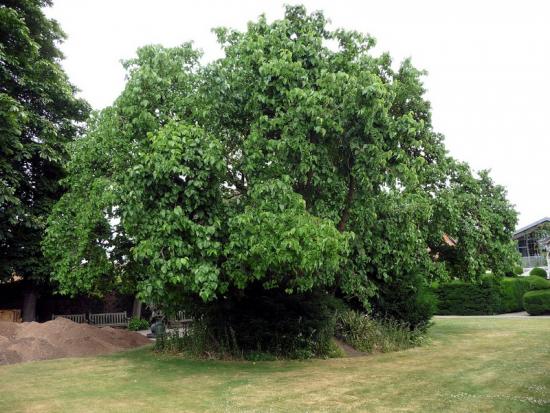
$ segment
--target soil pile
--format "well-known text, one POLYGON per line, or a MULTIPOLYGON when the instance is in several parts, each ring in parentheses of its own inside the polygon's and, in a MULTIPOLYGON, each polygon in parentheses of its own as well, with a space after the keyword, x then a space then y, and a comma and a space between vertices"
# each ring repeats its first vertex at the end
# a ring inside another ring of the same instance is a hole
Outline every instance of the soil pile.
POLYGON ((85 324, 79 324, 65 318, 59 318, 43 323, 30 322, 26 323, 0 322, 0 365, 37 360, 105 354, 149 344, 150 340, 139 333, 107 327, 100 328, 85 324))

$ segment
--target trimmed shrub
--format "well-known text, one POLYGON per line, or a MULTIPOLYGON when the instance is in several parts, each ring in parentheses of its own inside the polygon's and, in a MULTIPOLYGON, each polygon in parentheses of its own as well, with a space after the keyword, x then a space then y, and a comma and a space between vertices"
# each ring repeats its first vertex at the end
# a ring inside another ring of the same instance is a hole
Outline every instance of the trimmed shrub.
POLYGON ((523 311, 523 296, 527 291, 531 290, 531 281, 526 277, 517 277, 513 278, 506 278, 502 280, 500 284, 501 302, 501 306, 499 312, 505 313, 523 311))
POLYGON ((524 306, 525 310, 531 315, 535 315, 550 314, 550 289, 546 289, 544 290, 540 290, 530 291, 526 293, 523 298, 524 306))
POLYGON ((501 304, 500 312, 504 313, 521 311, 524 309, 523 304, 523 296, 527 291, 543 289, 547 289, 550 288, 550 282, 538 276, 530 276, 526 277, 505 278, 500 281, 501 304))
POLYGON ((336 336, 359 351, 366 352, 386 352, 402 350, 412 347, 419 344, 424 336, 424 329, 415 329, 411 330, 408 325, 391 319, 379 320, 353 310, 348 310, 338 314, 336 326, 336 336))
POLYGON ((439 285, 435 290, 438 301, 438 314, 445 315, 482 315, 499 313, 502 307, 502 302, 500 288, 500 280, 492 276, 484 276, 479 283, 470 283, 462 281, 454 281, 439 285))
POLYGON ((529 290, 535 290, 550 289, 550 281, 543 278, 539 276, 533 275, 524 278, 529 281, 530 286, 529 290))
POLYGON ((438 314, 447 315, 482 315, 523 311, 523 295, 530 290, 550 289, 550 281, 537 276, 505 278, 499 278, 491 276, 484 276, 479 284, 456 281, 438 285, 434 289, 438 298, 438 314))
POLYGON ((533 276, 537 276, 545 278, 547 277, 547 273, 545 269, 538 267, 536 267, 532 269, 529 274, 533 276))

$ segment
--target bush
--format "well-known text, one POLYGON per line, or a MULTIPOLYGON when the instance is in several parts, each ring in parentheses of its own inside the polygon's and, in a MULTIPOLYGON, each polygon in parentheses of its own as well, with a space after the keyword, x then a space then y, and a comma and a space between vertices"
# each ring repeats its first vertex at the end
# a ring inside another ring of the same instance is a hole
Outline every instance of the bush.
POLYGON ((545 278, 547 277, 547 273, 544 269, 539 267, 535 267, 530 271, 529 275, 542 277, 545 278))
POLYGON ((135 317, 132 317, 129 321, 128 326, 128 330, 134 331, 145 330, 149 328, 149 323, 147 320, 135 317))
POLYGON ((549 289, 550 287, 550 281, 543 278, 539 276, 533 275, 524 278, 529 281, 530 286, 529 290, 536 290, 549 289))
POLYGON ((421 276, 415 275, 408 279, 398 279, 395 283, 384 284, 380 286, 379 294, 373 306, 375 314, 379 314, 382 318, 399 320, 408 325, 414 330, 419 328, 425 330, 428 326, 430 320, 435 313, 437 308, 437 301, 436 297, 431 289, 424 285, 424 281, 421 276))
POLYGON ((396 351, 406 349, 417 345, 421 340, 424 335, 424 329, 410 329, 409 325, 391 319, 383 320, 377 320, 369 316, 352 310, 349 310, 338 314, 336 326, 336 336, 359 351, 368 352, 373 352, 377 351, 384 352, 396 351))
POLYGON ((501 302, 500 312, 504 313, 522 311, 523 309, 523 295, 528 291, 532 289, 530 280, 526 277, 517 277, 513 278, 506 278, 502 280, 500 284, 501 302))
POLYGON ((501 280, 500 288, 501 298, 501 307, 500 312, 504 313, 511 312, 521 311, 524 309, 523 304, 523 296, 527 291, 543 289, 547 289, 550 288, 550 282, 538 276, 529 276, 527 277, 506 278, 501 280))
POLYGON ((199 356, 208 355, 208 351, 209 343, 211 339, 208 335, 208 327, 206 322, 201 318, 194 320, 188 330, 184 333, 176 329, 165 333, 165 334, 157 336, 155 343, 155 350, 170 353, 184 353, 193 356, 199 356))
POLYGON ((183 336, 175 334, 169 335, 158 341, 156 348, 163 351, 183 352, 191 356, 201 358, 237 358, 254 359, 293 358, 302 359, 316 357, 332 357, 338 352, 333 342, 336 312, 343 306, 342 302, 325 293, 319 292, 289 295, 280 290, 265 290, 258 288, 241 296, 218 301, 202 308, 202 316, 196 320, 188 334, 183 336))
POLYGON ((484 276, 479 283, 470 283, 462 281, 452 281, 448 283, 441 284, 434 290, 438 300, 438 314, 445 315, 477 315, 494 314, 499 313, 502 306, 502 302, 500 288, 500 280, 492 276, 484 276))
POLYGON ((530 291, 526 293, 523 298, 524 306, 525 310, 531 315, 550 314, 550 289, 543 290, 530 291))
POLYGON ((515 277, 523 274, 523 272, 524 272, 522 267, 518 265, 515 265, 514 267, 505 273, 505 276, 508 277, 515 277))

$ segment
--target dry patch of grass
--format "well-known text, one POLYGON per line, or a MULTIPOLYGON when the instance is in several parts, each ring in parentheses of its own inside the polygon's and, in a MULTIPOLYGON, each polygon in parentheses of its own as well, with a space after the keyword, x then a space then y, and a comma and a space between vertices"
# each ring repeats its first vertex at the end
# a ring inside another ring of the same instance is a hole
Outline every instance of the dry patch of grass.
POLYGON ((156 354, 147 349, 101 357, 55 360, 0 367, 0 412, 192 412, 196 411, 227 412, 528 412, 549 412, 550 406, 550 319, 512 319, 454 318, 437 320, 430 333, 431 340, 425 346, 401 352, 343 359, 279 362, 237 362, 191 361, 156 354))

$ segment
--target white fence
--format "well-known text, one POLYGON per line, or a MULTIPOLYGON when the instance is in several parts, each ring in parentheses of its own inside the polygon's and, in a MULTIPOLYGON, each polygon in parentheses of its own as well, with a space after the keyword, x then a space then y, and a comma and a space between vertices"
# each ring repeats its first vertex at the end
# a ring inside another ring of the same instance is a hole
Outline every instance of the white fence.
POLYGON ((547 265, 546 257, 544 256, 531 256, 529 257, 522 257, 522 267, 525 268, 542 267, 546 267, 547 265))

